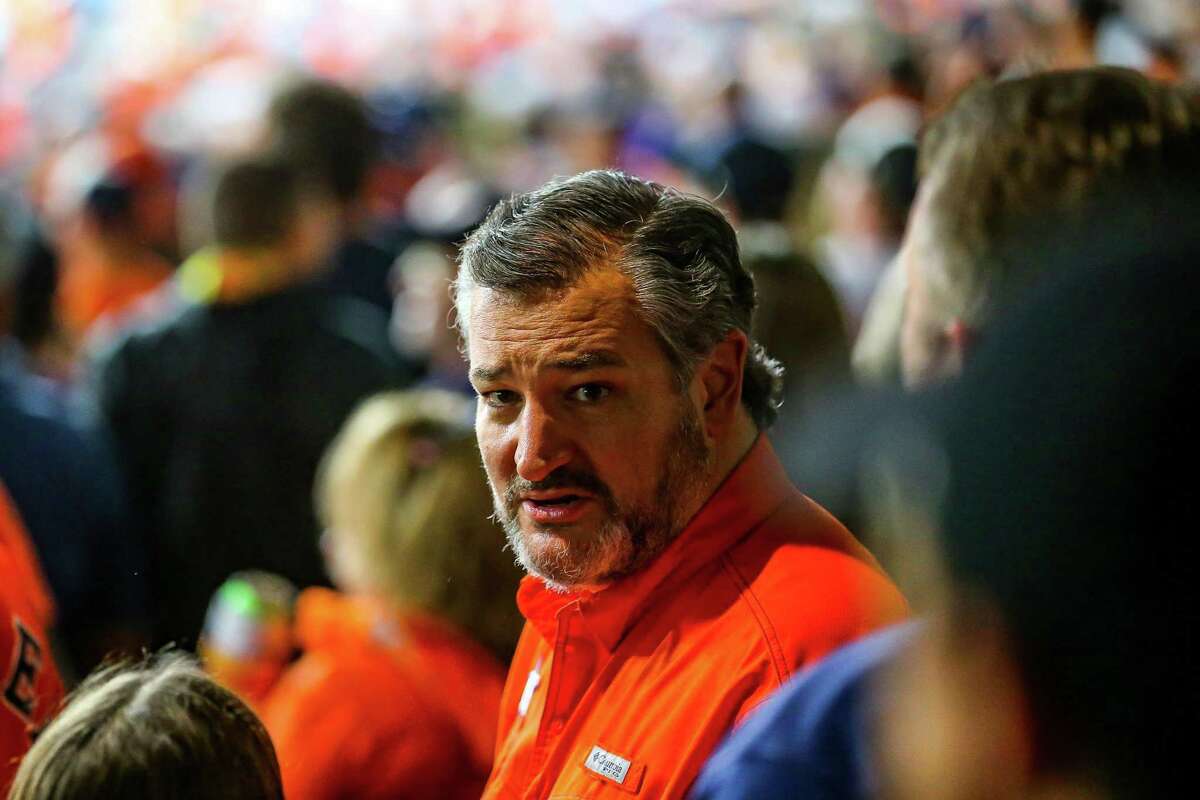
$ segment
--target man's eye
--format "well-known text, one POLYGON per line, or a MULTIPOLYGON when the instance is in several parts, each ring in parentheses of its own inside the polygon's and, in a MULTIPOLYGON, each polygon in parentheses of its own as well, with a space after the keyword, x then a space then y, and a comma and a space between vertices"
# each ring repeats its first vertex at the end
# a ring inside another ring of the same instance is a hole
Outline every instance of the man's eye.
POLYGON ((495 408, 503 408, 512 405, 520 399, 517 393, 510 390, 493 390, 495 391, 482 392, 480 395, 486 405, 495 408))
POLYGON ((611 392, 611 388, 598 384, 593 384, 589 383, 578 386, 572 389, 570 393, 570 397, 575 400, 584 403, 596 403, 607 397, 611 392))

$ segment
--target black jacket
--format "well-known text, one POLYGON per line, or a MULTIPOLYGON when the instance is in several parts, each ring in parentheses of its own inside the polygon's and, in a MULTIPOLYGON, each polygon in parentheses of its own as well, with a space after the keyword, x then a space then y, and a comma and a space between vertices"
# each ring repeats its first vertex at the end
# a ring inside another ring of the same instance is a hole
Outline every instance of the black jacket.
POLYGON ((151 328, 128 335, 97 363, 97 400, 112 429, 137 526, 148 551, 156 646, 171 641, 191 645, 200 629, 206 605, 216 587, 233 571, 252 568, 274 571, 302 586, 325 582, 313 504, 313 479, 320 457, 352 409, 368 395, 404 384, 407 379, 388 344, 386 318, 371 306, 312 287, 299 287, 236 305, 190 306, 151 328))

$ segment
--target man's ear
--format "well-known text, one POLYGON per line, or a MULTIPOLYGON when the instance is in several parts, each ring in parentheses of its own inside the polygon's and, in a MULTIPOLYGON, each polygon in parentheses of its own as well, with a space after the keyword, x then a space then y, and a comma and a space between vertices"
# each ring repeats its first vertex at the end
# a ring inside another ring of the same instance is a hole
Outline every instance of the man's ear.
POLYGON ((946 343, 946 353, 945 364, 947 371, 954 376, 961 375, 965 363, 977 339, 977 334, 965 321, 958 317, 953 317, 944 329, 944 336, 946 343))
POLYGON ((717 438, 732 426, 741 403, 743 371, 749 348, 748 336, 740 330, 734 329, 717 345, 701 364, 697 374, 700 404, 704 419, 707 436, 717 438))

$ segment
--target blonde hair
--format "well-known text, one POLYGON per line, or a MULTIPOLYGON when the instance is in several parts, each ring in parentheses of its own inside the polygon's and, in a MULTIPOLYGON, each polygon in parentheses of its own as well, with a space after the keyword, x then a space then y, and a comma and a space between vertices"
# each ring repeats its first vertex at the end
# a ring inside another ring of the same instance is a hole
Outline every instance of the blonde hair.
POLYGON ((191 659, 178 653, 166 653, 135 664, 115 664, 98 669, 73 692, 65 708, 38 737, 22 761, 9 794, 9 800, 76 800, 95 797, 135 800, 283 800, 279 767, 271 740, 258 718, 240 699, 207 676, 191 659))
POLYGON ((335 566, 346 570, 336 578, 353 585, 342 588, 370 591, 401 606, 427 611, 453 622, 502 658, 510 656, 522 623, 513 599, 521 573, 505 551, 503 533, 490 518, 493 509, 470 422, 474 403, 446 391, 389 392, 366 400, 352 415, 326 453, 318 473, 315 492, 318 512, 333 538, 335 566))

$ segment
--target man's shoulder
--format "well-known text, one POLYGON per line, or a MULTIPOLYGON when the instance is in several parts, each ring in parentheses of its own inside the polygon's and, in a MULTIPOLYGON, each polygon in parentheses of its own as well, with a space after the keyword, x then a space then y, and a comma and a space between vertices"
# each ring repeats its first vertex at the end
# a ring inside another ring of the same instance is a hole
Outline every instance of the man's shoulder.
POLYGON ((181 303, 160 309, 161 313, 141 315, 120 328, 95 337, 88 344, 88 360, 100 370, 115 364, 130 361, 138 361, 139 368, 145 370, 170 361, 169 356, 172 349, 181 346, 182 342, 202 328, 205 321, 205 306, 181 303))
POLYGON ((164 385, 175 383, 184 365, 192 362, 188 355, 195 350, 195 342, 205 324, 205 307, 186 304, 169 308, 160 316, 142 318, 108 336, 99 337, 90 342, 86 360, 86 382, 103 415, 107 415, 117 409, 140 407, 161 392, 164 385))
POLYGON ((353 347, 390 362, 396 359, 390 343, 388 316, 376 306, 358 297, 329 293, 319 299, 321 329, 328 335, 336 338, 348 346, 353 347))
POLYGON ((713 674, 733 674, 754 662, 775 689, 796 671, 846 643, 906 617, 909 610, 898 590, 845 528, 815 504, 798 494, 761 525, 686 579, 673 582, 673 590, 662 595, 658 613, 645 616, 637 629, 650 638, 660 636, 663 629, 683 626, 691 634, 684 639, 692 642, 737 641, 738 647, 709 650, 704 657, 713 674))
POLYGON ((724 555, 723 565, 740 585, 744 601, 753 608, 755 619, 766 637, 777 640, 785 658, 794 665, 806 662, 866 633, 903 619, 909 611, 902 595, 874 559, 849 531, 816 503, 796 492, 763 524, 724 555))
POLYGON ((337 293, 317 284, 303 284, 285 290, 263 300, 254 307, 242 310, 244 334, 258 342, 271 341, 274 347, 284 346, 291 358, 301 363, 312 363, 322 370, 331 369, 342 372, 376 372, 408 378, 390 340, 388 316, 377 307, 357 297, 337 293))
POLYGON ((750 588, 760 595, 771 596, 781 593, 793 600, 799 597, 833 592, 839 595, 866 585, 891 585, 890 581, 867 549, 841 523, 818 504, 798 491, 793 491, 765 521, 730 549, 726 555, 729 565, 740 573, 750 588))

